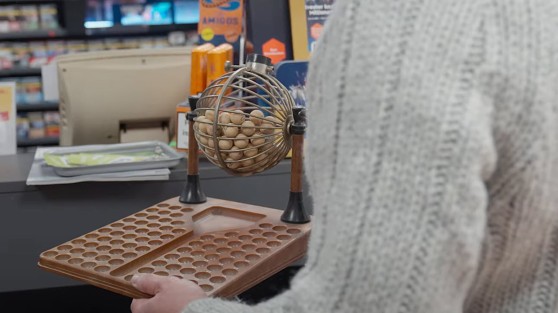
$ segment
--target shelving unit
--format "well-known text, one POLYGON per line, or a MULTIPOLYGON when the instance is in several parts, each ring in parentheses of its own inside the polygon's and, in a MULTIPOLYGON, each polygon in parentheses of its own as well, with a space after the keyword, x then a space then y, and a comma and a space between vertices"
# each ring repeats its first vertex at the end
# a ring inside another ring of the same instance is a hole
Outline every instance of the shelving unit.
POLYGON ((13 77, 32 76, 40 76, 41 74, 41 69, 39 68, 14 68, 10 69, 4 69, 0 70, 0 77, 13 77))
MULTIPOLYGON (((29 24, 25 24, 28 20, 15 19, 21 23, 18 31, 0 32, 0 66, 8 67, 15 66, 11 68, 0 69, 0 80, 15 80, 21 88, 18 97, 19 101, 39 99, 38 94, 27 94, 36 92, 33 86, 35 77, 41 77, 41 68, 34 67, 26 68, 17 66, 31 64, 35 66, 53 58, 60 53, 71 53, 71 51, 79 51, 96 50, 87 45, 92 41, 103 42, 105 49, 114 49, 150 46, 149 44, 141 44, 142 40, 152 43, 154 47, 164 46, 166 43, 161 44, 161 40, 166 40, 166 36, 171 32, 178 31, 185 32, 195 32, 198 23, 183 24, 175 22, 176 16, 172 16, 172 23, 161 25, 121 25, 117 23, 109 27, 103 28, 87 28, 85 23, 91 15, 91 8, 105 10, 103 5, 95 7, 94 1, 101 3, 106 0, 2 0, 0 4, 0 9, 11 6, 13 11, 8 14, 17 14, 18 7, 29 6, 37 6, 37 11, 39 15, 39 27, 46 25, 45 29, 30 30, 29 24), (56 26, 48 26, 53 24, 42 24, 42 14, 39 8, 44 5, 55 5, 58 22, 56 26), (11 55, 12 59, 5 59, 8 63, 2 63, 2 55, 11 55), (132 44, 137 39, 138 44, 132 44), (45 49, 43 54, 41 47, 45 49), (61 46, 61 50, 56 50, 61 46)), ((17 103, 17 111, 19 119, 18 129, 22 137, 18 137, 18 147, 29 147, 37 145, 58 145, 58 138, 48 137, 37 139, 23 139, 28 134, 25 127, 40 127, 31 125, 31 116, 36 120, 37 116, 41 114, 52 117, 51 112, 60 110, 58 103, 43 101, 31 103, 17 103)), ((198 2, 195 0, 170 0, 173 5, 172 14, 175 14, 174 6, 175 1, 187 1, 198 2)), ((115 0, 115 4, 127 2, 123 0, 115 0)))
MULTIPOLYGON (((69 1, 66 3, 62 0, 6 0, 0 2, 0 8, 12 7, 13 11, 7 14, 12 14, 19 23, 27 23, 19 19, 26 14, 20 13, 22 15, 15 15, 21 6, 37 6, 35 11, 38 15, 36 21, 38 29, 31 29, 27 26, 20 26, 19 30, 12 30, 8 32, 0 33, 0 43, 4 45, 4 49, 10 49, 10 45, 22 42, 36 42, 62 39, 69 35, 68 29, 73 29, 78 25, 77 20, 73 20, 69 19, 72 8, 76 8, 75 1, 69 1), (56 10, 58 26, 49 26, 41 19, 45 16, 55 16, 53 15, 44 15, 40 7, 44 5, 54 5, 56 10)), ((17 67, 19 63, 15 63, 15 67, 7 69, 0 69, 0 79, 5 80, 22 80, 28 78, 37 77, 41 76, 41 67, 17 67)), ((24 113, 54 111, 58 111, 58 104, 41 101, 32 103, 17 103, 16 107, 18 114, 24 113)), ((41 145, 57 145, 59 141, 58 137, 46 137, 33 139, 18 137, 17 142, 18 147, 31 147, 41 145)))
POLYGON ((8 33, 0 33, 0 41, 7 40, 34 40, 51 39, 64 38, 67 34, 66 30, 58 29, 51 30, 42 30, 24 31, 20 31, 8 33))
POLYGON ((45 137, 41 138, 34 139, 24 138, 26 139, 18 138, 18 139, 17 143, 19 148, 20 147, 41 146, 54 145, 58 145, 59 143, 59 138, 57 137, 45 137))
POLYGON ((57 111, 59 107, 59 106, 58 102, 41 101, 43 102, 31 103, 18 103, 17 106, 17 111, 20 112, 27 112, 46 111, 57 111))

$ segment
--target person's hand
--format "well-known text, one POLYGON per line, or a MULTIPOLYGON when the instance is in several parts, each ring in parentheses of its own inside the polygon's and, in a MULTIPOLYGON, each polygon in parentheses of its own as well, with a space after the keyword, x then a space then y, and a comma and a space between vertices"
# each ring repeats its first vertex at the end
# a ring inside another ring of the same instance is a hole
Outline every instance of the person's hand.
POLYGON ((180 279, 176 277, 167 277, 151 274, 135 275, 132 279, 132 285, 137 289, 148 294, 153 295, 153 297, 148 299, 134 299, 131 304, 131 309, 132 313, 180 313, 191 302, 195 300, 207 297, 204 291, 196 284, 188 280, 180 279))

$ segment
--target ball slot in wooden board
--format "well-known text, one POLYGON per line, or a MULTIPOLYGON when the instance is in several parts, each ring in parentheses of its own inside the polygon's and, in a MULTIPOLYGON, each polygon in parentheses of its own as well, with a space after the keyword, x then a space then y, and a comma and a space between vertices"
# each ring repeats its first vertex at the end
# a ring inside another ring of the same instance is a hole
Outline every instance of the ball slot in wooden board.
POLYGON ((136 298, 150 297, 131 286, 132 275, 139 273, 152 273, 165 276, 173 276, 194 281, 210 296, 233 297, 271 276, 305 255, 311 224, 288 224, 280 221, 280 210, 210 198, 206 203, 190 205, 180 203, 176 197, 160 203, 46 251, 40 255, 39 267, 49 271, 71 277, 120 294, 136 298))

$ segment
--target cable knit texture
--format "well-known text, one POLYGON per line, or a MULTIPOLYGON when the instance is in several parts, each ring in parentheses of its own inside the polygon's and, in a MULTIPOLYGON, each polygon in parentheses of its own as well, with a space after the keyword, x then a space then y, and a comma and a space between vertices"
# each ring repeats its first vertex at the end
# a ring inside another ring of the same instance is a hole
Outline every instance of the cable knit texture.
POLYGON ((270 300, 255 306, 217 299, 198 300, 188 306, 187 313, 344 312, 403 313, 558 313, 558 239, 557 180, 558 0, 338 0, 312 59, 308 83, 309 125, 305 165, 315 208, 307 265, 295 277, 289 290, 270 300))

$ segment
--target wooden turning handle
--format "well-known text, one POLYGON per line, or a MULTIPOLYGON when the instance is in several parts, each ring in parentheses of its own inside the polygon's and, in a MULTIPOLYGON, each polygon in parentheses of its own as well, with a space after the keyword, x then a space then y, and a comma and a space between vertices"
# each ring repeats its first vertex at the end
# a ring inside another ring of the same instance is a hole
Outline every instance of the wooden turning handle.
POLYGON ((294 134, 296 135, 292 135, 293 144, 292 147, 291 173, 291 183, 290 192, 302 192, 302 181, 303 159, 303 149, 304 135, 294 134))
POLYGON ((198 157, 198 145, 195 137, 194 130, 194 121, 189 119, 188 124, 189 131, 188 129, 188 170, 187 175, 198 175, 199 170, 198 157))

